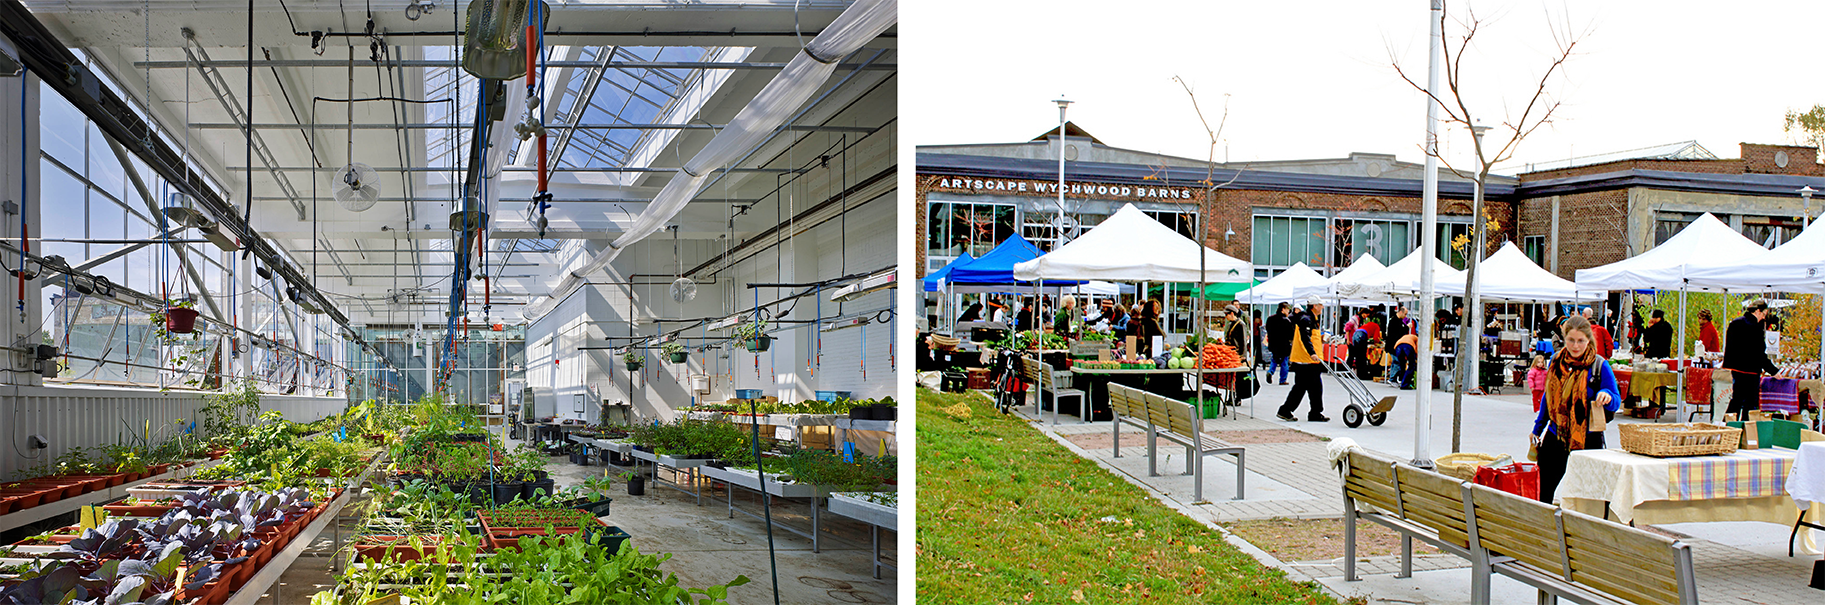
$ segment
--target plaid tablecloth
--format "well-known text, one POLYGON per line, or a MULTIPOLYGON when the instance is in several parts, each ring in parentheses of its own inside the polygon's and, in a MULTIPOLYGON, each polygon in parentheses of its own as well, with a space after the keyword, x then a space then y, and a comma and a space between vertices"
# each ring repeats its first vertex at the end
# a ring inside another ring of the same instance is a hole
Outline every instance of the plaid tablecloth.
POLYGON ((1731 454, 1668 459, 1667 500, 1701 500, 1725 498, 1756 498, 1786 494, 1784 486, 1795 458, 1794 450, 1774 449, 1739 450, 1731 454))

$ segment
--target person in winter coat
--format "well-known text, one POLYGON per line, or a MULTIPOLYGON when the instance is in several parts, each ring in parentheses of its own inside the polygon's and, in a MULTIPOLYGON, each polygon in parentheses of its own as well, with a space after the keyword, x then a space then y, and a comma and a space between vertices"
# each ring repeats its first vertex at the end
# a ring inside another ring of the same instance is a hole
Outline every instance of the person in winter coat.
POLYGON ((1268 351, 1271 358, 1267 379, 1271 382, 1277 367, 1278 370, 1278 384, 1287 385, 1287 373, 1289 369, 1289 357, 1295 328, 1291 319, 1291 306, 1283 301, 1279 305, 1276 313, 1268 318, 1265 323, 1268 351))
POLYGON ((1292 319, 1296 335, 1290 347, 1294 378, 1294 385, 1285 402, 1278 410, 1277 418, 1284 421, 1296 421, 1293 412, 1297 410, 1300 399, 1309 395, 1310 407, 1307 420, 1311 422, 1328 422, 1330 418, 1323 416, 1322 381, 1324 352, 1321 332, 1318 318, 1322 309, 1322 300, 1314 295, 1306 300, 1307 309, 1292 319))
POLYGON ((1547 356, 1542 354, 1536 354, 1531 367, 1526 375, 1526 383, 1530 391, 1535 413, 1539 412, 1544 393, 1547 376, 1547 356))
POLYGON ((1702 309, 1697 313, 1701 323, 1699 330, 1699 339, 1706 352, 1716 353, 1722 350, 1719 333, 1713 321, 1713 316, 1709 309, 1702 309))
POLYGON ((1779 371, 1767 357, 1763 326, 1769 315, 1768 302, 1764 299, 1758 298, 1745 303, 1745 313, 1728 325, 1725 337, 1723 367, 1731 371, 1733 392, 1726 415, 1738 415, 1749 410, 1759 410, 1761 378, 1764 373, 1771 375, 1779 371))
POLYGON ((1664 310, 1656 309, 1651 312, 1651 318, 1643 330, 1643 339, 1644 355, 1649 358, 1664 359, 1672 357, 1671 348, 1674 330, 1670 323, 1666 321, 1664 310))
POLYGON ((1604 430, 1608 417, 1620 408, 1620 398, 1614 374, 1607 361, 1595 355, 1593 344, 1594 336, 1589 323, 1577 315, 1566 319, 1562 327, 1565 347, 1556 353, 1548 366, 1541 406, 1529 437, 1536 449, 1539 474, 1539 501, 1549 504, 1553 503, 1556 489, 1565 474, 1567 461, 1572 451, 1605 448, 1604 430))
POLYGON ((1152 358, 1156 354, 1152 349, 1152 337, 1165 335, 1159 322, 1163 315, 1161 302, 1157 300, 1146 300, 1141 303, 1132 316, 1128 323, 1129 333, 1137 338, 1137 354, 1143 358, 1152 358))

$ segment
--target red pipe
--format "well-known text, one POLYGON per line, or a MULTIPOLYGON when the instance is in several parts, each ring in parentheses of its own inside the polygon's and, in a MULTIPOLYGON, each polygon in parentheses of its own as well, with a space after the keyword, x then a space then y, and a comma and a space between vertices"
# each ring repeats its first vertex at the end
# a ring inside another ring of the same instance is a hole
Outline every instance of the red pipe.
POLYGON ((28 229, 26 224, 23 220, 21 223, 21 247, 22 251, 21 258, 22 259, 17 271, 18 281, 18 302, 21 306, 21 315, 24 315, 23 305, 25 298, 25 263, 24 259, 29 253, 29 238, 28 229))
POLYGON ((524 42, 527 49, 527 56, 526 60, 527 70, 527 84, 529 88, 536 86, 536 72, 534 68, 537 54, 540 50, 536 48, 537 40, 535 37, 535 26, 528 24, 525 29, 525 38, 524 42))
POLYGON ((547 140, 545 132, 540 132, 537 137, 538 138, 537 159, 537 190, 541 193, 547 191, 547 183, 548 179, 547 168, 547 140))

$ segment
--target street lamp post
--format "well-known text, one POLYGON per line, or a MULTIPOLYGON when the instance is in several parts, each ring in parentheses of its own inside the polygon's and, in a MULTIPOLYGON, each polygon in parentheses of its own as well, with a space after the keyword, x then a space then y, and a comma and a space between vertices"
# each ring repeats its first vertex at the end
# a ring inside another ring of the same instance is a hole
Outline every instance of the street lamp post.
POLYGON ((1818 191, 1808 186, 1803 187, 1797 191, 1803 199, 1802 226, 1803 229, 1809 225, 1810 213, 1810 201, 1813 195, 1818 191))
POLYGON ((1065 208, 1064 201, 1065 183, 1066 111, 1071 101, 1064 99, 1062 94, 1059 99, 1054 100, 1059 110, 1059 144, 1058 155, 1059 177, 1057 202, 1058 208, 1058 214, 1055 226, 1055 240, 1054 251, 1065 244, 1065 208))

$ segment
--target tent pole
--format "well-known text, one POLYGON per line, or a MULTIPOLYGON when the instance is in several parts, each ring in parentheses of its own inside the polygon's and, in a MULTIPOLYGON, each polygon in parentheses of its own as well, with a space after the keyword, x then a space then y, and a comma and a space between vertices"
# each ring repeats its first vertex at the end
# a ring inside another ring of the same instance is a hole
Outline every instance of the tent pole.
POLYGON ((1678 356, 1680 360, 1680 368, 1676 373, 1676 387, 1675 420, 1678 416, 1678 412, 1682 412, 1685 399, 1685 382, 1684 378, 1690 361, 1687 357, 1686 324, 1687 302, 1687 294, 1689 286, 1689 280, 1682 280, 1679 304, 1679 324, 1677 332, 1679 343, 1678 356))

